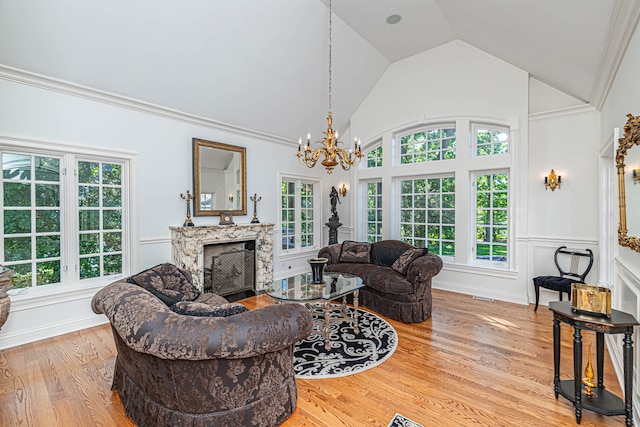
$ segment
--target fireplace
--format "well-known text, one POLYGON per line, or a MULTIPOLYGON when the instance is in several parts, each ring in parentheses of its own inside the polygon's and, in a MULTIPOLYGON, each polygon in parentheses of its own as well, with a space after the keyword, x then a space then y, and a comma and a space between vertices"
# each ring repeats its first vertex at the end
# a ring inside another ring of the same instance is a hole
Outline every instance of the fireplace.
MULTIPOLYGON (((211 269, 214 256, 223 252, 232 252, 242 250, 253 251, 254 257, 253 291, 262 291, 273 279, 273 224, 257 223, 259 224, 243 224, 228 226, 170 227, 172 246, 172 263, 191 272, 195 286, 201 291, 205 291, 205 277, 206 269, 211 269)), ((238 273, 233 271, 228 274, 235 275, 238 273)))

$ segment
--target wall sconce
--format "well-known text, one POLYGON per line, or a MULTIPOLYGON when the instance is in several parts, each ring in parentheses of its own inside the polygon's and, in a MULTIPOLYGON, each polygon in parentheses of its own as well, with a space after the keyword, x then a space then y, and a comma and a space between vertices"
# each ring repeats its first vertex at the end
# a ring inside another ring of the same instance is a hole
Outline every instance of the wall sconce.
POLYGON ((638 169, 633 169, 632 174, 632 178, 635 184, 639 182, 640 182, 640 170, 638 169))
POLYGON ((345 184, 344 183, 339 187, 338 192, 342 195, 340 196, 345 197, 347 192, 347 189, 345 184))
POLYGON ((556 175, 555 171, 552 169, 549 175, 545 177, 544 181, 545 189, 545 190, 550 187, 553 192, 556 188, 561 188, 561 177, 560 175, 556 175))
POLYGON ((233 202, 234 200, 234 195, 235 194, 231 193, 229 195, 229 201, 233 202))

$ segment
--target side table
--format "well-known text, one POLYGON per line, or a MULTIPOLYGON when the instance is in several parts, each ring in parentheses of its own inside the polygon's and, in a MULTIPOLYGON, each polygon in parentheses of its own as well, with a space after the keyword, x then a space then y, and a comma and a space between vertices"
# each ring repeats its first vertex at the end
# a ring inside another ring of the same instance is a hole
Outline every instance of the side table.
POLYGON ((633 426, 632 407, 633 379, 633 344, 632 339, 633 327, 639 324, 634 317, 629 314, 616 310, 612 310, 611 318, 597 317, 573 312, 570 301, 549 302, 549 309, 553 311, 554 371, 554 389, 556 400, 559 394, 573 402, 575 408, 576 422, 580 424, 583 408, 609 416, 614 415, 625 415, 626 426, 633 426), (604 353, 604 333, 611 334, 618 334, 623 333, 624 400, 606 390, 603 381, 604 353), (582 329, 596 331, 597 386, 594 390, 596 397, 582 397, 582 337, 581 333, 582 329), (574 328, 573 340, 574 365, 574 379, 560 381, 560 350, 561 346, 560 321, 568 324, 574 328))

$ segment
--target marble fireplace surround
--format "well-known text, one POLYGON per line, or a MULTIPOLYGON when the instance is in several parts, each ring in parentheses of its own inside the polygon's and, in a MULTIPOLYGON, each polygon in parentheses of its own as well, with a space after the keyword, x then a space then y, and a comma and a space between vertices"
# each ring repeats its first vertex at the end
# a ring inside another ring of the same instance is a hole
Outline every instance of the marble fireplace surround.
POLYGON ((204 247, 208 245, 249 241, 255 241, 255 291, 263 291, 267 285, 273 281, 273 243, 274 233, 273 228, 274 224, 264 223, 252 224, 222 225, 188 227, 170 227, 171 233, 172 263, 191 272, 195 286, 202 291, 204 287, 204 247))

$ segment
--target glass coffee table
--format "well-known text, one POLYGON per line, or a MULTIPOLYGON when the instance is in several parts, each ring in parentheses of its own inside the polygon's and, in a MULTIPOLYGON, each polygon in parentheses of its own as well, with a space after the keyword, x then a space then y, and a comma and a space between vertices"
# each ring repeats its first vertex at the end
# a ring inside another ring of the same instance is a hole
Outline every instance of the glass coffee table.
POLYGON ((360 277, 351 274, 332 272, 324 272, 324 284, 314 284, 311 272, 275 281, 266 289, 266 293, 278 303, 288 302, 303 303, 314 313, 320 313, 323 320, 315 326, 324 334, 325 349, 330 350, 330 323, 337 321, 347 321, 354 325, 354 332, 358 333, 358 302, 359 290, 364 286, 360 277), (331 301, 342 299, 338 317, 331 317, 331 301), (353 316, 349 315, 346 310, 346 301, 349 294, 353 294, 353 316))

